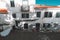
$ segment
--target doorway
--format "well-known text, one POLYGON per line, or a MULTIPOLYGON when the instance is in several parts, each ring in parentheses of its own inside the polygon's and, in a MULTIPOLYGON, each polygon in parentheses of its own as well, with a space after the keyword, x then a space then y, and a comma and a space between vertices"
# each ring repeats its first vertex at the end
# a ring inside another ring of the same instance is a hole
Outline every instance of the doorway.
POLYGON ((40 23, 36 23, 36 31, 39 31, 40 29, 40 23))

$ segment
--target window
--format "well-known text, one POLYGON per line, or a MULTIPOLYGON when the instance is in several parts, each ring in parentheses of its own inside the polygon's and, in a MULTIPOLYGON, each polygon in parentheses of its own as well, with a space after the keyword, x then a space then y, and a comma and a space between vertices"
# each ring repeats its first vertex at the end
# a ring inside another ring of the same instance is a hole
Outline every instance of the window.
POLYGON ((16 18, 16 14, 14 14, 16 13, 12 14, 13 18, 16 18))
POLYGON ((41 13, 42 12, 37 12, 37 17, 40 17, 41 13))
POLYGON ((22 14, 22 18, 29 18, 29 14, 22 14))
POLYGON ((22 14, 22 18, 25 18, 25 14, 22 14))
POLYGON ((15 7, 14 0, 12 0, 10 1, 11 7, 15 7))
POLYGON ((51 24, 47 23, 43 23, 43 27, 46 28, 52 27, 51 26, 51 24))
POLYGON ((24 25, 24 29, 28 29, 28 23, 25 23, 24 25))
POLYGON ((52 12, 45 12, 44 17, 52 17, 52 12))
POLYGON ((58 13, 60 12, 56 13, 56 17, 60 18, 58 17, 60 17, 60 13, 58 13))

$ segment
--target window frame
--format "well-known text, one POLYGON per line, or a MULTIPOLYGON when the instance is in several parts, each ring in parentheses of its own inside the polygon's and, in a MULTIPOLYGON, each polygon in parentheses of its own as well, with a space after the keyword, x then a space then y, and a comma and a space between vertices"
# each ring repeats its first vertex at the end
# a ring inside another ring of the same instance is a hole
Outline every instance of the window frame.
POLYGON ((52 26, 51 23, 43 23, 43 28, 50 28, 52 26))
POLYGON ((22 13, 21 16, 22 14, 21 18, 29 18, 29 13, 22 13))
POLYGON ((41 10, 40 12, 36 12, 36 17, 40 18, 41 16, 41 10), (38 16, 38 14, 39 14, 39 15, 38 16))
POLYGON ((12 14, 13 18, 16 18, 16 13, 14 13, 12 14))
POLYGON ((15 3, 14 0, 10 0, 10 5, 11 7, 15 7, 15 3))
POLYGON ((28 29, 29 25, 28 27, 28 23, 25 23, 24 25, 24 29, 28 29))
POLYGON ((58 18, 60 18, 60 16, 58 16, 56 15, 60 13, 60 12, 57 12, 55 17, 58 18))
POLYGON ((51 18, 52 16, 52 12, 44 12, 44 18, 51 18), (46 13, 47 13, 47 14, 46 15, 46 13))

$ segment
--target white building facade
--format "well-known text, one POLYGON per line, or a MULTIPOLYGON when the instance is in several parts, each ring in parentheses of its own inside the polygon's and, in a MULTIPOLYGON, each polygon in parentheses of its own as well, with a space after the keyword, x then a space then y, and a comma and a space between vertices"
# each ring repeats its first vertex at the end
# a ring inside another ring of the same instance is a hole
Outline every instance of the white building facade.
MULTIPOLYGON (((37 28, 35 29, 40 30, 40 27, 41 29, 44 25, 45 26, 46 23, 46 27, 47 25, 50 26, 55 24, 53 23, 56 23, 60 25, 60 7, 56 6, 47 6, 37 5, 35 4, 35 0, 0 0, 4 2, 5 2, 9 11, 12 12, 12 15, 15 20, 14 21, 16 22, 16 26, 15 24, 16 28, 28 29, 28 30, 33 28, 37 28)), ((47 28, 48 28, 49 27, 47 27, 47 28)))

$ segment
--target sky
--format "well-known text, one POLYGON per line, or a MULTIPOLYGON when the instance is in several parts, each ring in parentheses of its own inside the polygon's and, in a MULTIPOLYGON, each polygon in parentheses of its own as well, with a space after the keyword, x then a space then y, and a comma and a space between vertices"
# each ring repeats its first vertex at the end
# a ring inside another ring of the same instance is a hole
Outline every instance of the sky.
POLYGON ((50 6, 55 6, 60 5, 60 0, 36 0, 36 4, 44 4, 50 6))

